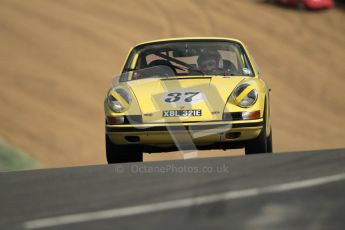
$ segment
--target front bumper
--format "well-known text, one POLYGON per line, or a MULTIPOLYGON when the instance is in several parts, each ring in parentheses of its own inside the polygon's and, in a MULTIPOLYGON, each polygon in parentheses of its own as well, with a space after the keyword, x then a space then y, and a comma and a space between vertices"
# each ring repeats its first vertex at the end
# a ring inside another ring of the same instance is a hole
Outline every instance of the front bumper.
POLYGON ((197 146, 208 145, 214 143, 231 142, 244 141, 256 138, 259 134, 263 126, 263 118, 255 120, 237 121, 220 121, 204 122, 164 123, 144 124, 110 125, 106 125, 106 133, 113 143, 121 145, 136 144, 161 147, 167 147, 175 145, 177 141, 181 143, 191 141, 197 146))

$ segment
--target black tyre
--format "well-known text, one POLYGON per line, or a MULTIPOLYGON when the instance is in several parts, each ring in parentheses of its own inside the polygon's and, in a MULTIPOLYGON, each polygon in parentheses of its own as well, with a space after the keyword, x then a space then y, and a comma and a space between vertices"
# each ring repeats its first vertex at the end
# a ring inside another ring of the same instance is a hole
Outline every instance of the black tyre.
POLYGON ((267 153, 272 153, 273 151, 272 135, 272 128, 270 128, 270 134, 267 138, 267 153))
POLYGON ((105 134, 106 144, 106 154, 107 162, 110 164, 120 163, 133 162, 142 162, 143 160, 143 154, 142 150, 138 147, 134 146, 121 145, 117 145, 111 142, 110 138, 106 135, 105 134))
POLYGON ((258 137, 250 141, 245 147, 245 153, 246 155, 262 153, 271 153, 273 149, 272 146, 272 130, 267 138, 266 127, 266 117, 267 109, 265 104, 264 114, 264 118, 263 127, 258 137))
POLYGON ((253 154, 263 153, 267 153, 267 143, 266 130, 264 125, 258 137, 253 140, 250 141, 245 147, 245 153, 246 155, 253 154))

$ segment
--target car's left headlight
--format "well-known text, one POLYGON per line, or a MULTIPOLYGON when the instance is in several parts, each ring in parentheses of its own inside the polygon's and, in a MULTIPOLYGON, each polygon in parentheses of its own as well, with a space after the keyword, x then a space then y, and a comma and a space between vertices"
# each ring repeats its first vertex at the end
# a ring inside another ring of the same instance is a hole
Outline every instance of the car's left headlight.
POLYGON ((129 107, 130 104, 132 100, 131 94, 126 90, 126 89, 118 87, 117 88, 113 88, 109 91, 107 99, 108 106, 115 112, 120 113, 126 111, 129 107))
POLYGON ((258 95, 258 91, 252 85, 247 83, 243 83, 236 87, 232 94, 233 99, 236 104, 241 107, 246 108, 247 108, 253 105, 257 101, 258 95))

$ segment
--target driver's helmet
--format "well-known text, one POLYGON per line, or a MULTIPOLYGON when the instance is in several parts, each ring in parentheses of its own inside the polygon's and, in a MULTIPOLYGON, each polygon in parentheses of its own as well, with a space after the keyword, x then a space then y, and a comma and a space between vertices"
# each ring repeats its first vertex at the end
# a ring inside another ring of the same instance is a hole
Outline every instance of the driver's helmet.
POLYGON ((212 73, 218 70, 223 68, 221 55, 220 55, 218 51, 211 50, 213 51, 205 51, 200 54, 197 60, 198 67, 199 69, 200 70, 205 73, 212 73))

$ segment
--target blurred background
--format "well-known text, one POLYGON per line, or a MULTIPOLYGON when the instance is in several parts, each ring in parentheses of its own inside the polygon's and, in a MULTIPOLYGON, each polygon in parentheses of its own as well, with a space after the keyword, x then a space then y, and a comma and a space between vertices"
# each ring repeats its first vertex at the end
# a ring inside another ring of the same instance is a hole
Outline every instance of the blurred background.
MULTIPOLYGON (((334 9, 316 11, 302 10, 257 0, 165 0, 135 0, 33 0, 29 1, 15 0, 0 0, 0 170, 11 170, 36 167, 57 167, 105 163, 103 101, 113 76, 119 73, 130 47, 143 41, 174 37, 197 36, 217 36, 237 38, 246 44, 260 67, 264 79, 272 89, 271 99, 274 151, 279 152, 336 148, 345 147, 345 108, 344 104, 345 92, 345 12, 342 4, 337 3, 334 9)), ((198 153, 202 157, 225 155, 244 155, 242 150, 206 151, 198 153)), ((179 153, 145 155, 145 160, 180 159, 179 153)))

